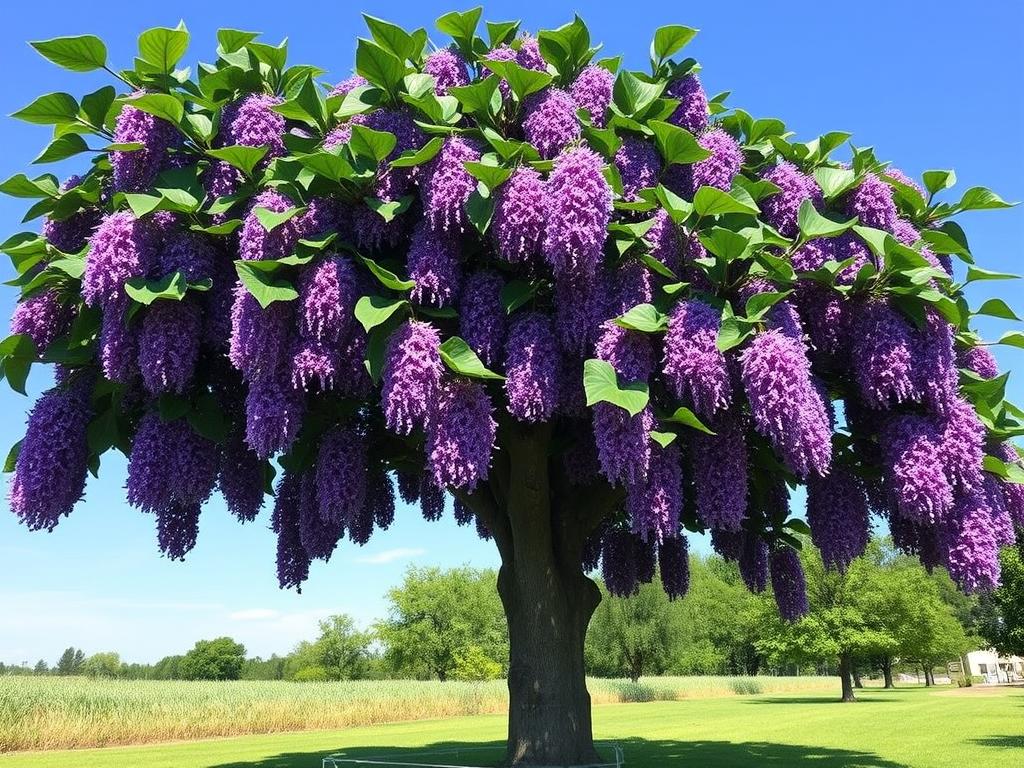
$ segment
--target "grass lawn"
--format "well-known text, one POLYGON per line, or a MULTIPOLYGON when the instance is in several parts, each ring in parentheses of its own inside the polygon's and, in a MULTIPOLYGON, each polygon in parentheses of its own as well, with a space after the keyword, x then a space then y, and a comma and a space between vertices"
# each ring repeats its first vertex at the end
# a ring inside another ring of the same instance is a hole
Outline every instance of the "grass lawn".
MULTIPOLYGON (((825 695, 765 695, 718 699, 606 705, 594 708, 597 737, 622 743, 629 768, 660 768, 667 765, 719 768, 730 766, 901 768, 1020 768, 1024 763, 1024 689, 966 690, 907 688, 893 691, 871 690, 861 692, 858 704, 842 704, 825 695)), ((438 748, 501 741, 505 724, 502 716, 487 715, 333 731, 276 734, 138 747, 0 755, 0 768, 67 766, 77 768, 319 768, 322 755, 346 749, 353 756, 378 755, 384 746, 411 753, 428 746, 438 748)))

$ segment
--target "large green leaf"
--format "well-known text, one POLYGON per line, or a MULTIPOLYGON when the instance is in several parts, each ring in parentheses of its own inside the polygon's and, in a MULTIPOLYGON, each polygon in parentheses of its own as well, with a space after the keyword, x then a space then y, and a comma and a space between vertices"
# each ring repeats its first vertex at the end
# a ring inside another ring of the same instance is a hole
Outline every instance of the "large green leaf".
POLYGON ((48 174, 30 180, 24 173, 18 173, 0 184, 0 192, 13 197, 24 198, 41 198, 56 197, 60 192, 55 178, 48 174))
POLYGON ((355 123, 352 127, 351 139, 349 145, 353 152, 358 156, 366 157, 375 163, 379 163, 389 156, 395 147, 397 140, 395 135, 385 131, 378 131, 355 123))
POLYGON ((297 215, 304 213, 307 209, 304 207, 292 207, 280 212, 273 211, 264 207, 255 207, 253 213, 265 230, 269 232, 288 221, 297 215))
POLYGON ((176 271, 159 279, 149 280, 142 278, 134 278, 125 283, 125 291, 132 299, 141 304, 149 305, 158 300, 182 300, 189 286, 185 277, 180 271, 176 271))
POLYGON ((641 114, 663 93, 666 82, 651 83, 641 79, 633 73, 623 69, 616 79, 613 89, 613 96, 614 104, 627 116, 641 114))
POLYGON ((298 298, 298 293, 293 284, 286 280, 276 278, 275 273, 283 266, 276 262, 260 261, 245 261, 239 260, 235 262, 236 271, 242 283, 264 309, 277 301, 290 301, 298 298))
POLYGON ((821 167, 814 170, 814 177, 822 191, 823 196, 827 200, 834 199, 852 187, 856 180, 856 175, 851 169, 841 168, 821 167))
POLYGON ((357 43, 356 60, 356 70, 358 74, 365 78, 371 83, 391 93, 396 92, 404 77, 406 72, 405 64, 397 57, 373 41, 359 38, 357 43))
POLYGON ((1017 204, 1007 202, 989 189, 982 187, 973 187, 965 192, 956 208, 961 211, 996 209, 1012 207, 1017 204))
POLYGON ((488 369, 473 350, 469 346, 467 342, 458 336, 454 336, 445 340, 439 347, 440 356, 445 365, 454 372, 467 377, 496 380, 503 380, 504 377, 488 369))
POLYGON ((415 281, 402 279, 392 271, 382 266, 377 262, 367 257, 359 255, 359 259, 382 285, 390 289, 398 291, 407 291, 412 289, 415 285, 415 281))
POLYGON ((647 383, 642 381, 620 384, 615 370, 608 362, 597 359, 589 359, 584 362, 583 380, 586 397, 586 404, 590 406, 600 402, 607 402, 624 409, 632 416, 638 415, 649 403, 649 392, 647 383))
POLYGON ((1012 309, 1002 299, 992 298, 984 302, 973 314, 989 316, 1003 319, 1020 321, 1020 319, 1012 309))
POLYGON ((33 164, 39 164, 59 161, 89 150, 87 143, 78 133, 68 133, 56 138, 33 160, 33 164))
POLYGON ((801 205, 798 214, 798 224, 801 234, 807 241, 821 237, 834 237, 848 230, 857 223, 857 217, 844 221, 836 221, 821 214, 816 210, 812 201, 806 199, 801 205))
POLYGON ((25 107, 13 113, 11 116, 30 123, 48 125, 61 125, 75 122, 79 109, 78 103, 72 95, 62 92, 55 92, 41 96, 25 107))
POLYGON ((68 70, 79 72, 86 72, 104 68, 106 64, 107 52, 105 45, 101 39, 93 35, 62 37, 40 41, 33 41, 29 43, 33 48, 48 60, 68 70))
MULTIPOLYGON (((756 215, 760 210, 752 200, 748 202, 717 188, 708 186, 702 186, 697 190, 693 200, 694 209, 700 217, 711 216, 732 213, 738 213, 756 215)), ((738 187, 736 191, 743 191, 738 187)))
POLYGON ((678 407, 670 416, 662 417, 660 421, 667 422, 679 423, 710 435, 716 434, 712 430, 707 427, 692 410, 686 407, 678 407))
POLYGON ((440 137, 434 137, 425 145, 418 150, 409 150, 403 153, 390 162, 390 167, 412 167, 424 164, 433 158, 440 150, 443 144, 443 139, 440 137))
POLYGON ((167 94, 161 94, 153 93, 125 99, 125 103, 143 111, 163 119, 176 125, 180 123, 184 115, 184 108, 182 103, 179 99, 167 94))
POLYGON ((176 28, 153 28, 142 33, 138 40, 139 53, 142 59, 155 67, 162 73, 170 73, 186 52, 189 42, 189 34, 182 21, 176 28))
POLYGON ((404 299, 395 299, 379 296, 363 296, 357 302, 354 312, 356 318, 367 332, 384 323, 398 311, 408 307, 408 302, 404 299))
POLYGON ((254 147, 242 145, 233 145, 221 148, 207 150, 207 154, 221 160, 251 176, 254 169, 267 153, 269 146, 254 147))
POLYGON ((654 132, 657 145, 666 165, 696 163, 711 156, 711 152, 701 146, 690 132, 673 124, 664 121, 652 120, 647 124, 654 132))
POLYGON ((486 68, 506 80, 514 95, 521 101, 530 95, 542 89, 552 82, 551 74, 525 68, 513 61, 489 60, 485 59, 482 63, 486 68))
POLYGON ((657 29, 652 42, 650 54, 653 61, 659 63, 670 57, 688 44, 697 34, 698 30, 680 25, 666 25, 657 29))
POLYGON ((646 333, 659 333, 667 329, 668 323, 668 317, 651 304, 643 303, 635 306, 615 319, 614 322, 621 327, 628 329, 646 333))

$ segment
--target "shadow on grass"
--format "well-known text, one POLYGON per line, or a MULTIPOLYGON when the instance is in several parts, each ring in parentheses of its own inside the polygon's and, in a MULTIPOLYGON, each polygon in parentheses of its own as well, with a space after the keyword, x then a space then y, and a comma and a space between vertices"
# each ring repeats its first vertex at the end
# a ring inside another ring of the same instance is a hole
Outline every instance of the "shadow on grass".
POLYGON ((783 696, 761 697, 752 697, 743 701, 749 704, 812 704, 816 705, 827 704, 842 704, 852 706, 860 704, 892 703, 896 699, 880 698, 874 698, 871 692, 862 696, 858 694, 855 702, 843 702, 838 695, 806 696, 797 696, 789 697, 783 696))
MULTIPOLYGON (((703 768, 735 768, 739 766, 774 766, 781 768, 906 768, 910 766, 885 759, 871 752, 759 742, 690 741, 651 740, 632 738, 620 741, 628 768, 661 768, 665 766, 699 766, 703 768)), ((402 749, 382 747, 352 748, 341 750, 345 757, 360 760, 387 758, 395 763, 413 766, 429 764, 499 766, 504 742, 439 742, 428 746, 402 749), (445 755, 427 756, 429 751, 446 751, 445 755)), ((210 768, 320 768, 322 759, 330 752, 285 753, 264 759, 220 764, 210 768)), ((338 768, 356 767, 360 764, 338 763, 338 768)))
POLYGON ((971 739, 972 743, 984 746, 1000 748, 1024 748, 1024 736, 1018 735, 1004 735, 1002 736, 994 736, 971 739))

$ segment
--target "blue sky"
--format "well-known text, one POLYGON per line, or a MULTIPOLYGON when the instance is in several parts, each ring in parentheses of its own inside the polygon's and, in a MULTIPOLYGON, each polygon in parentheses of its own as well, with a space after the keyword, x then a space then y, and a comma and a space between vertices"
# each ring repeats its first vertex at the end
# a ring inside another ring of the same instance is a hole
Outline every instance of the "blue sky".
MULTIPOLYGON (((928 168, 955 168, 962 189, 985 184, 1009 200, 1024 200, 1024 158, 1020 138, 1024 129, 1024 56, 1019 41, 1024 5, 1003 1, 907 3, 865 0, 846 6, 799 1, 769 5, 646 1, 641 7, 601 2, 583 12, 595 40, 604 42, 609 55, 623 53, 628 66, 645 69, 649 38, 661 24, 682 23, 703 30, 686 52, 702 61, 708 92, 733 91, 729 101, 756 116, 781 117, 804 141, 828 130, 851 130, 858 146, 870 145, 915 177, 928 168)), ((313 633, 318 617, 346 611, 365 624, 384 613, 383 596, 410 563, 497 565, 492 547, 450 521, 427 525, 414 510, 400 510, 397 524, 361 549, 345 544, 329 564, 317 563, 302 596, 276 589, 273 542, 265 514, 254 524, 239 526, 216 499, 204 510, 199 544, 184 564, 166 561, 157 553, 153 520, 123 503, 124 461, 106 458, 101 480, 90 479, 85 502, 51 534, 30 534, 5 510, 0 512, 0 662, 52 660, 69 644, 88 651, 119 650, 127 660, 150 661, 188 647, 198 638, 230 633, 258 655, 284 650, 313 633)), ((43 93, 60 90, 82 95, 108 82, 101 75, 64 72, 39 57, 24 42, 71 34, 96 33, 106 41, 112 62, 130 65, 138 32, 152 26, 174 26, 182 17, 193 35, 188 63, 211 58, 218 26, 264 31, 268 43, 289 37, 290 62, 311 62, 330 70, 329 79, 343 79, 352 65, 355 37, 365 31, 356 7, 407 26, 427 26, 452 6, 431 1, 351 4, 334 2, 276 3, 180 0, 172 4, 113 2, 99 5, 76 2, 13 4, 5 8, 0 36, 1 112, 7 115, 43 93)), ((1024 273, 1024 207, 1010 211, 973 213, 960 218, 979 263, 990 269, 1024 273)), ((22 171, 47 142, 47 129, 0 118, 0 178, 22 171)), ((528 29, 558 26, 580 7, 552 0, 487 3, 485 19, 521 18, 528 29)), ((21 437, 30 401, 9 391, 0 384, 0 452, 21 437)), ((0 197, 0 234, 21 231, 22 200, 0 197)), ((983 288, 1024 312, 1020 283, 988 283, 983 288)), ((995 349, 1003 368, 1018 369, 1024 361, 1021 350, 995 349)), ((35 370, 30 381, 30 397, 49 385, 48 376, 35 370)), ((8 317, 17 293, 0 289, 0 311, 8 317)), ((1007 326, 996 320, 978 326, 991 339, 1007 326)), ((49 168, 63 177, 80 166, 73 160, 49 168)), ((1020 403, 1024 390, 1011 379, 1011 392, 1020 403)))

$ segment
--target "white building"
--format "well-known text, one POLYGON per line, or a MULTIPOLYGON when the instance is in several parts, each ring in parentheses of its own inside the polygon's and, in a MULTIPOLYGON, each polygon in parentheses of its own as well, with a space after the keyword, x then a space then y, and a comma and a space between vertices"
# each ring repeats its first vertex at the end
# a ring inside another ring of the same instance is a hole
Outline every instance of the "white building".
POLYGON ((986 683, 992 684, 1013 682, 1024 680, 1024 658, 1017 656, 999 656, 994 649, 973 651, 966 654, 966 658, 969 668, 969 675, 983 678, 986 683))

